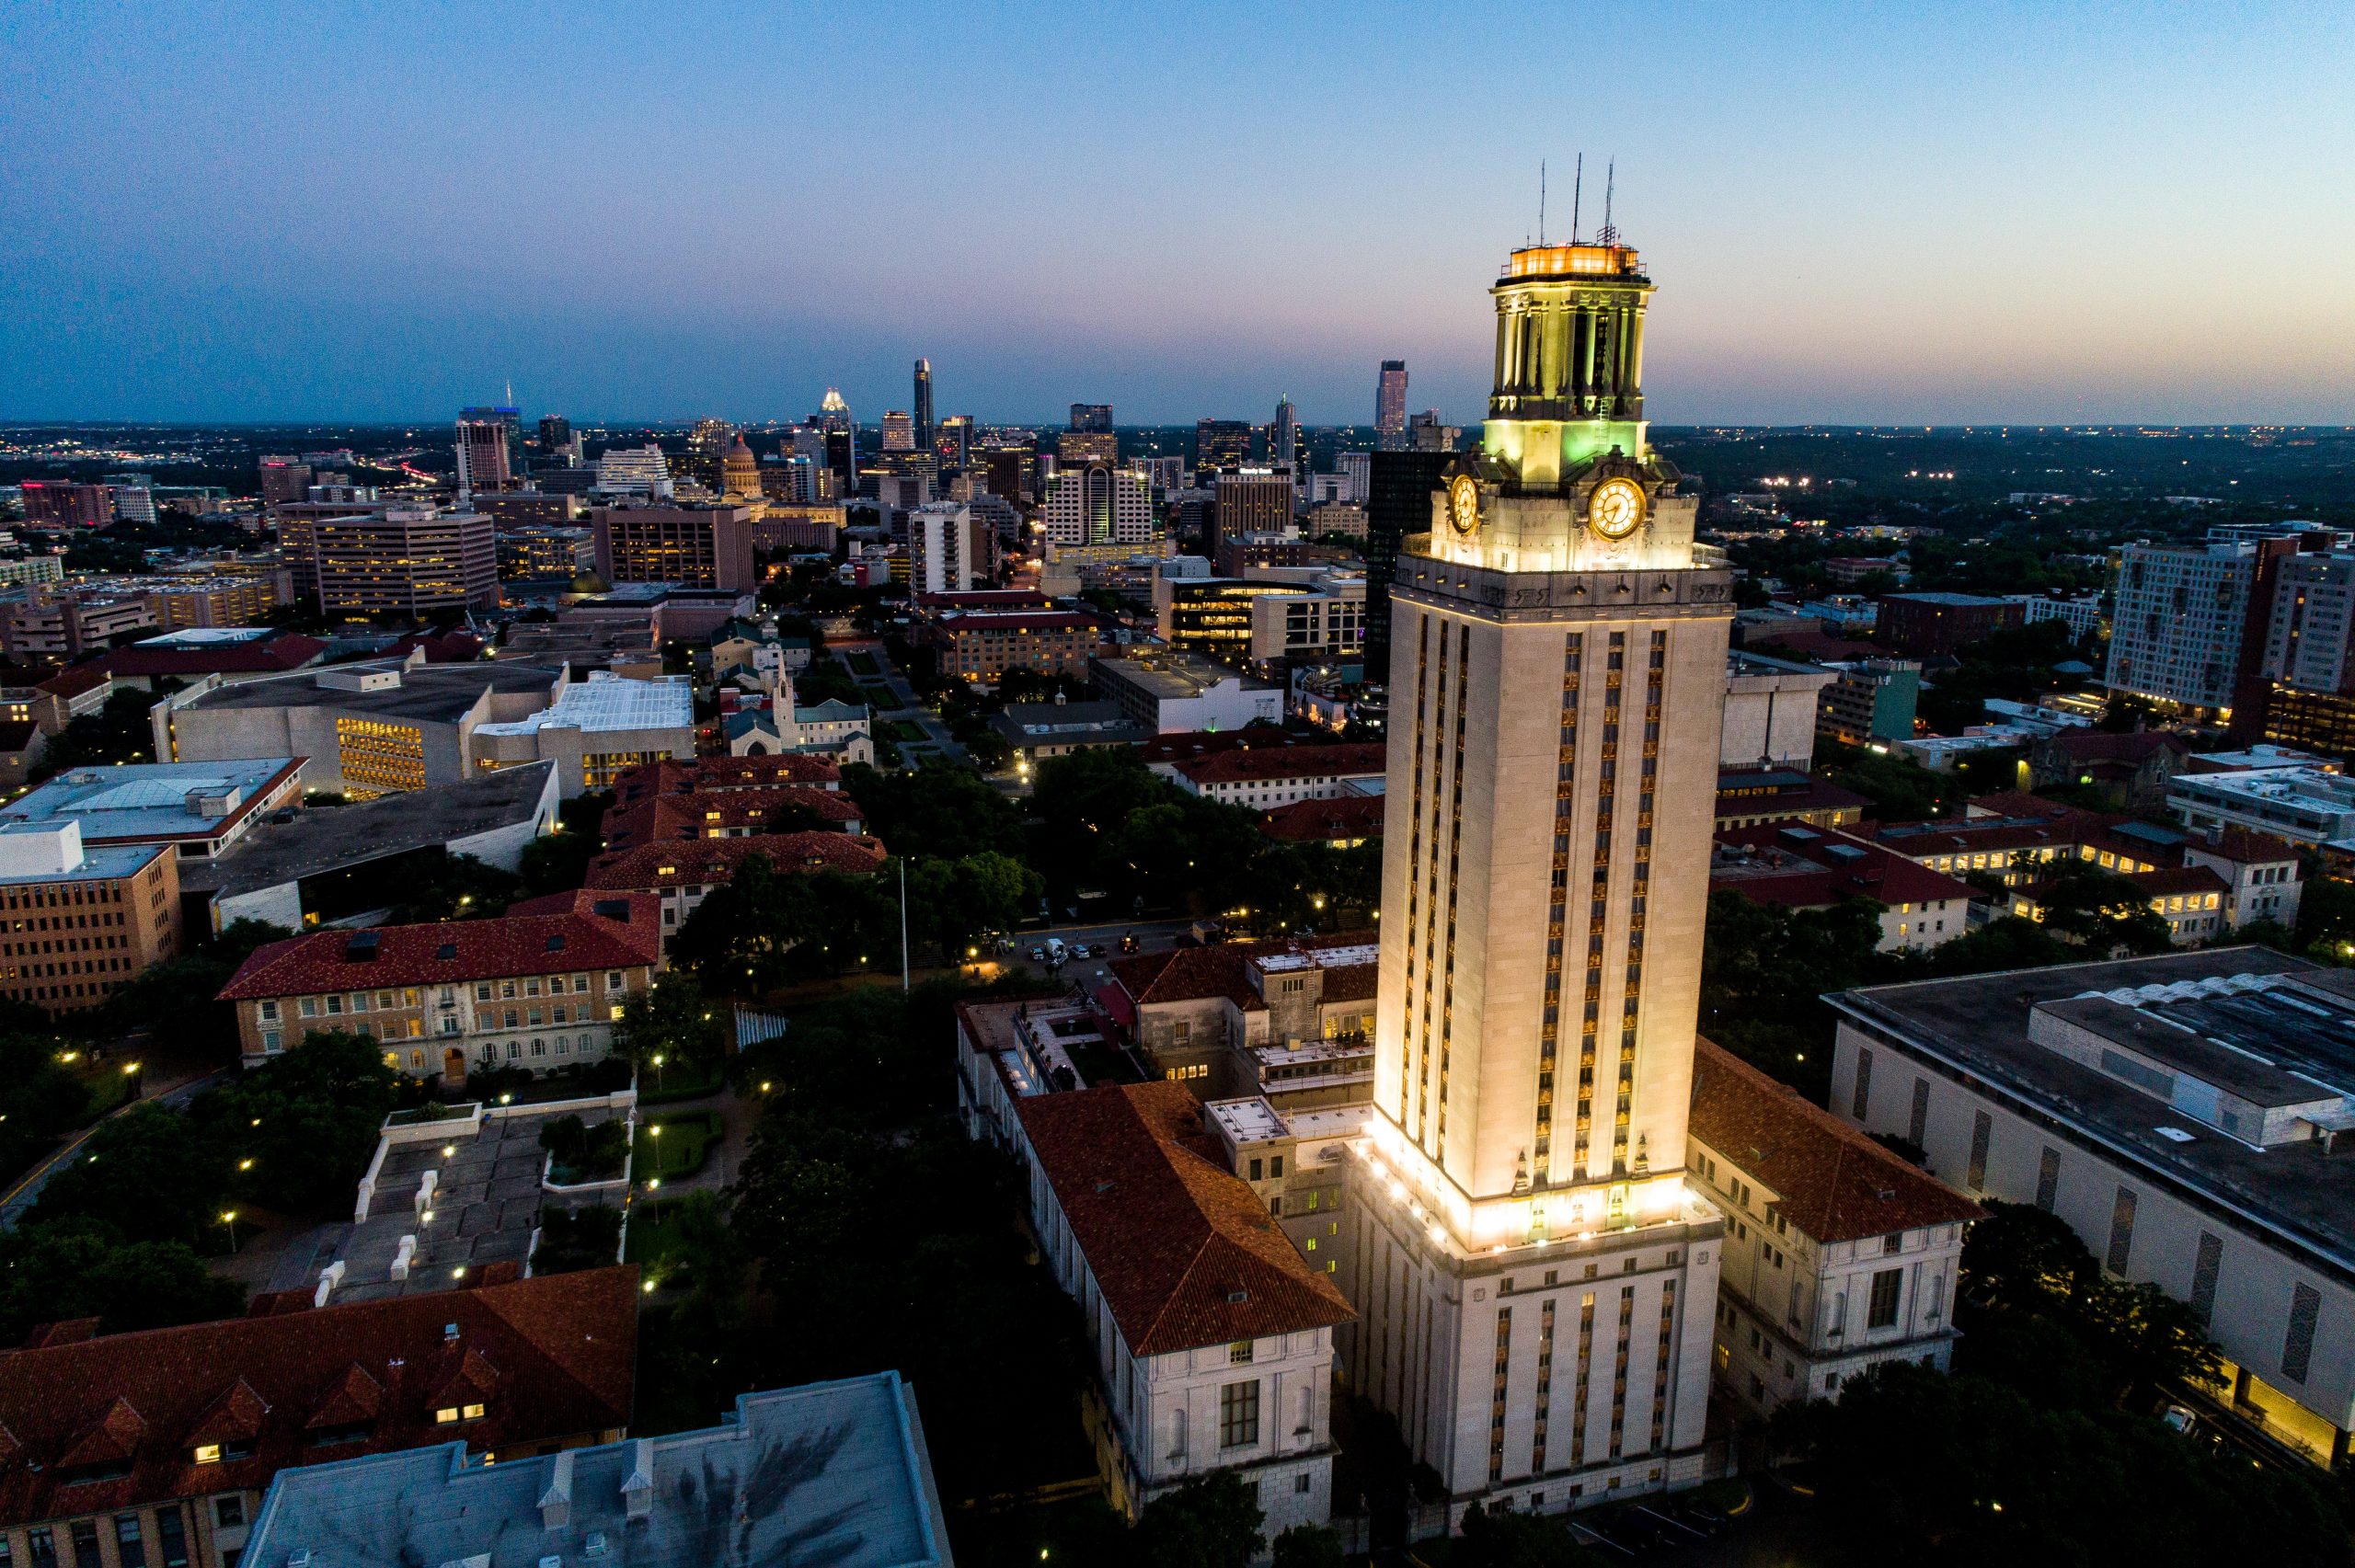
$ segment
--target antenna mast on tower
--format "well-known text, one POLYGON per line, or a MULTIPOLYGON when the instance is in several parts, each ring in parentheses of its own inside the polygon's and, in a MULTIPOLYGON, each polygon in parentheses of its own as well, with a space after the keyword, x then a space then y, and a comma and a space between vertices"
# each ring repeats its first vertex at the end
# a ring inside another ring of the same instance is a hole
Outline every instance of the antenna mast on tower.
POLYGON ((1578 156, 1574 179, 1573 228, 1571 243, 1574 246, 1579 244, 1580 223, 1579 218, 1580 198, 1582 194, 1582 151, 1578 156))
POLYGON ((1546 175, 1546 162, 1541 158, 1541 198, 1537 238, 1538 242, 1542 246, 1545 242, 1545 217, 1546 175))
POLYGON ((1612 208, 1613 197, 1615 190, 1615 158, 1607 166, 1605 221, 1598 235, 1598 243, 1607 246, 1615 245, 1619 237, 1612 220, 1612 208))

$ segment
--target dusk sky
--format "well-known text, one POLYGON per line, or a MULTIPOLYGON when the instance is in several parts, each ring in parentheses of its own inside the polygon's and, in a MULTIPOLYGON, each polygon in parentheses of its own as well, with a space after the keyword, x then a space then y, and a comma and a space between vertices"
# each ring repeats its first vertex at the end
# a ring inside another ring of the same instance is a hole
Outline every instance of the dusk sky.
POLYGON ((1488 380, 1491 281, 1506 251, 1536 228, 1540 158, 1550 164, 1549 234, 1568 235, 1573 156, 1587 153, 1586 227, 1600 221, 1604 162, 1618 159, 1617 223, 1655 279, 1645 391, 1659 422, 2349 421, 2355 402, 2355 6, 1116 6, 546 5, 133 6, 0 3, 0 418, 440 419, 512 383, 523 409, 594 419, 800 417, 836 383, 863 421, 908 404, 909 361, 932 358, 941 409, 995 421, 1058 420, 1071 400, 1112 401, 1122 424, 1267 416, 1288 391, 1309 423, 1370 422, 1378 359, 1409 361, 1412 406, 1476 423, 1488 380))

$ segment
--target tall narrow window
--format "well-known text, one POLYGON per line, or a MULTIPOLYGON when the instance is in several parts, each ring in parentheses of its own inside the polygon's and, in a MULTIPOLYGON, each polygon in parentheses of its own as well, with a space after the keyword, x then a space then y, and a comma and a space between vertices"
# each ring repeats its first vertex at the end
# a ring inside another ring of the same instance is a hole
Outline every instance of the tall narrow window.
POLYGON ((1903 1270, 1890 1269, 1877 1272, 1872 1278, 1868 1308, 1867 1329, 1892 1327, 1897 1321, 1903 1270))
POLYGON ((2036 1203, 2038 1208, 2047 1213, 2053 1212, 2057 1196, 2057 1186, 2060 1171, 2061 1154, 2057 1149, 2046 1145, 2041 1153, 2036 1203))
POLYGON ((1852 1104, 1852 1119, 1861 1123, 1867 1117, 1873 1059, 1873 1052, 1868 1048, 1859 1047, 1856 1054, 1856 1063, 1852 1104))
POLYGON ((1914 1082, 1908 1139, 1917 1148, 1927 1148, 1925 1143, 1930 1092, 1930 1087, 1925 1077, 1917 1077, 1914 1082))
POLYGON ((1223 1385, 1220 1392, 1222 1449, 1255 1444, 1258 1441, 1260 1385, 1258 1379, 1223 1385))
POLYGON ((1966 1185, 1974 1191, 1984 1190, 1986 1168, 1992 1134, 1992 1119, 1988 1113, 1981 1111, 1974 1113, 1966 1185))
POLYGON ((2302 1283, 2294 1288, 2281 1362, 2282 1376, 2292 1382, 2303 1383, 2307 1378, 2321 1299, 2315 1288, 2302 1283))
POLYGON ((2134 1189, 2120 1185, 2116 1190, 2110 1231, 2104 1265, 2110 1273, 2121 1276, 2126 1275, 2131 1258, 2137 1198, 2134 1189))
POLYGON ((2211 1232, 2202 1231, 2200 1236, 2192 1284, 2190 1305, 2196 1319, 2205 1325, 2211 1319, 2221 1265, 2222 1239, 2211 1232))

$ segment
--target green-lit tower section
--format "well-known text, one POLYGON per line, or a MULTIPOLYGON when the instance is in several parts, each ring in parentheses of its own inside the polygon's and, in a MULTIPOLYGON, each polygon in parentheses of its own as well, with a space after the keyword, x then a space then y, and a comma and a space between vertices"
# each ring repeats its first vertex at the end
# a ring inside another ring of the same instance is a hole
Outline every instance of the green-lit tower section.
POLYGON ((1555 485, 1588 460, 1617 449, 1624 457, 1640 461, 1646 456, 1641 378, 1644 316, 1652 288, 1633 248, 1617 245, 1535 246, 1515 251, 1490 292, 1498 308, 1494 386, 1483 437, 1483 452, 1512 471, 1525 487, 1555 485))

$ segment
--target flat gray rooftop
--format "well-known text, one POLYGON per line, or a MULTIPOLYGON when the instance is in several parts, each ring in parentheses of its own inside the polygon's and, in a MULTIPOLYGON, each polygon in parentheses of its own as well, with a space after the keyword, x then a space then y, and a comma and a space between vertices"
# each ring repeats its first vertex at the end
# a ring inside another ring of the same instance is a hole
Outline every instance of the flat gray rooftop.
POLYGON ((540 1184, 546 1157, 538 1143, 541 1128, 564 1115, 580 1114, 591 1126, 624 1114, 599 1108, 483 1117, 477 1134, 454 1122, 447 1139, 391 1145, 381 1165, 369 1219, 345 1228, 330 1256, 323 1246, 300 1288, 314 1288, 321 1269, 333 1261, 344 1261, 347 1271, 332 1299, 360 1301, 452 1288, 461 1277, 453 1272, 463 1266, 470 1276, 496 1262, 526 1263, 543 1209, 593 1207, 601 1201, 620 1207, 619 1189, 580 1195, 549 1194, 540 1184), (412 1202, 427 1169, 438 1170, 432 1222, 421 1223, 412 1202), (419 1240, 407 1281, 393 1281, 389 1274, 402 1237, 414 1234, 419 1240))
MULTIPOLYGON (((2355 1156, 2327 1154, 2324 1144, 2297 1142, 2259 1150, 2185 1117, 2149 1095, 2029 1040, 2028 1017, 2033 1007, 2085 995, 2245 975, 2296 977, 2302 989, 2347 994, 2345 974, 2264 947, 2248 946, 1861 989, 1828 998, 1848 1020, 1969 1073, 2036 1113, 2055 1118, 2117 1157, 2250 1217, 2343 1275, 2355 1278, 2355 1156)), ((2325 1017, 2283 1005, 2274 992, 2154 1003, 2228 1047, 2237 1038, 2261 1045, 2261 1055, 2285 1067, 2293 1053, 2327 1053, 2334 1062, 2355 1063, 2355 1016, 2325 1017), (2297 1036, 2284 1036, 2284 1019, 2299 1019, 2297 1036)))
POLYGON ((540 761, 500 770, 459 784, 433 786, 339 807, 308 807, 297 811, 290 821, 264 820, 226 855, 183 868, 182 889, 234 896, 518 824, 534 816, 555 762, 540 761))
POLYGON ((2102 996, 2076 998, 2045 1004, 2043 1011, 2262 1107, 2310 1104, 2333 1092, 2249 1052, 2266 1044, 2264 1023, 2277 1017, 2294 1029, 2309 1023, 2281 999, 2267 992, 2250 996, 2132 1005, 2102 996))
POLYGON ((893 1371, 741 1397, 721 1426, 469 1466, 461 1442, 280 1471, 255 1519, 245 1559, 276 1568, 301 1554, 323 1568, 415 1568, 433 1564, 528 1568, 550 1562, 567 1568, 927 1568, 950 1562, 939 1503, 913 1396, 893 1371), (625 1488, 643 1487, 645 1516, 631 1519, 625 1488))
POLYGON ((454 722, 487 691, 511 693, 550 691, 560 671, 556 666, 480 660, 463 664, 428 665, 405 671, 400 686, 365 692, 319 685, 319 674, 383 668, 381 662, 335 666, 325 671, 316 669, 222 686, 187 704, 190 711, 254 710, 290 707, 325 707, 392 717, 454 722))

